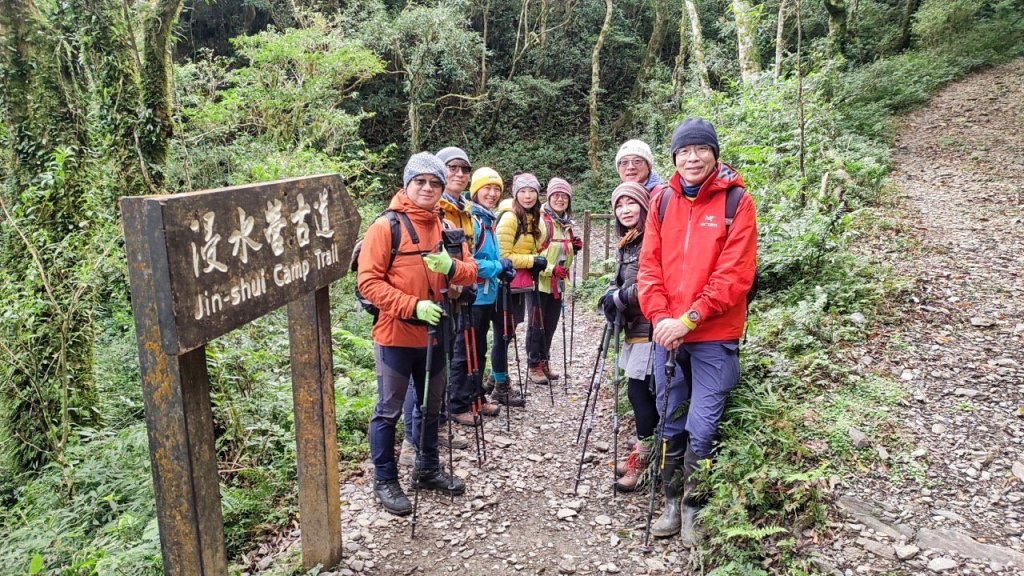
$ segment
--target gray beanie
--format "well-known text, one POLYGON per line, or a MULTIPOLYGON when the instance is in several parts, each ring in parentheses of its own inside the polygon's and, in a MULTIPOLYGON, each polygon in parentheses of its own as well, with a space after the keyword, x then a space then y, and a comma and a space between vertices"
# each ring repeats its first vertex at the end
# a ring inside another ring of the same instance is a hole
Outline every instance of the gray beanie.
POLYGON ((447 182, 447 170, 445 164, 436 156, 428 152, 420 152, 410 157, 404 169, 403 187, 407 188, 410 181, 422 174, 432 175, 437 177, 441 180, 443 187, 447 182))
POLYGON ((537 178, 531 173, 520 173, 513 177, 512 194, 514 198, 519 191, 525 188, 533 188, 538 194, 541 190, 541 186, 537 178))
POLYGON ((454 160, 464 160, 471 169, 472 165, 465 151, 457 147, 452 146, 441 149, 437 152, 436 156, 440 159, 442 163, 446 165, 454 160))
POLYGON ((672 136, 670 153, 674 164, 676 153, 687 145, 707 145, 713 149, 715 160, 719 158, 719 144, 716 131, 711 123, 701 118, 688 118, 678 125, 675 129, 672 136))

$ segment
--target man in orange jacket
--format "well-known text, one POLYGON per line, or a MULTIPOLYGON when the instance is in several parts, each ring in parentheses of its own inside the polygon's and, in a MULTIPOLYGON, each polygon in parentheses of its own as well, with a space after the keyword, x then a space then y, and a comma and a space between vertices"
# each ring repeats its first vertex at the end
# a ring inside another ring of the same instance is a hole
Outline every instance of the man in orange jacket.
MULTIPOLYGON (((358 263, 358 285, 360 293, 381 310, 372 332, 377 373, 378 399, 370 424, 369 439, 375 471, 375 495, 386 510, 398 515, 410 514, 412 506, 400 485, 394 453, 395 431, 411 378, 421 407, 426 393, 427 403, 421 436, 415 439, 420 444, 412 479, 412 486, 460 495, 465 489, 464 481, 441 469, 438 452, 438 422, 445 382, 444 366, 445 354, 439 338, 428 343, 428 326, 437 326, 442 316, 442 294, 449 284, 473 284, 477 275, 477 265, 470 255, 462 260, 452 259, 442 245, 442 222, 438 205, 447 177, 445 166, 435 155, 424 152, 411 156, 404 170, 404 186, 391 200, 389 210, 396 212, 401 220, 401 239, 397 254, 391 263, 391 225, 387 218, 378 218, 366 231, 358 263), (407 229, 405 220, 414 228, 418 242, 414 241, 407 229), (430 375, 425 373, 429 361, 430 375)), ((464 245, 462 254, 472 254, 464 245)))
POLYGON ((641 309, 654 326, 657 402, 664 428, 662 445, 666 447, 663 477, 667 508, 652 528, 652 535, 666 537, 681 532, 684 545, 692 546, 696 540, 695 518, 700 506, 694 474, 701 462, 710 463, 718 437, 718 430, 727 397, 739 380, 739 341, 743 333, 746 316, 746 296, 753 283, 756 265, 757 236, 755 207, 750 195, 742 191, 743 181, 738 171, 718 160, 719 146, 714 126, 702 119, 689 118, 677 126, 672 136, 670 150, 676 170, 668 185, 652 197, 640 259, 638 281, 641 309), (670 357, 684 378, 667 386, 663 367, 670 357), (726 219, 726 198, 734 187, 741 195, 731 222, 726 219), (685 418, 673 420, 669 416, 689 400, 690 404, 685 418))

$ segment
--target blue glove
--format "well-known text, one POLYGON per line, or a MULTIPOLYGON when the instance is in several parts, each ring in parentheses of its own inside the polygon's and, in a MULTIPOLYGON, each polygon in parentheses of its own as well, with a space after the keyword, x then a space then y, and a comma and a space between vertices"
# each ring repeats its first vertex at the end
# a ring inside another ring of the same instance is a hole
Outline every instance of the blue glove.
POLYGON ((539 255, 534 257, 533 266, 531 270, 535 275, 543 272, 546 268, 548 263, 545 257, 539 255))

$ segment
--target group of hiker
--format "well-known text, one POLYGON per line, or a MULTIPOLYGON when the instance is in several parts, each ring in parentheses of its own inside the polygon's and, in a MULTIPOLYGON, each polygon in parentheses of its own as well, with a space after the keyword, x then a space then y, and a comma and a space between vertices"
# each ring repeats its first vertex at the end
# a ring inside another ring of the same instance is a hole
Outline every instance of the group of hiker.
MULTIPOLYGON (((550 350, 558 325, 565 329, 565 290, 575 256, 584 246, 572 223, 572 185, 555 176, 544 185, 528 171, 514 176, 508 191, 501 175, 489 166, 474 170, 467 153, 452 146, 431 154, 423 151, 408 158, 402 184, 386 211, 368 227, 358 255, 357 291, 379 311, 372 332, 378 380, 378 400, 369 426, 375 495, 385 509, 400 516, 416 512, 401 486, 394 446, 398 420, 405 419, 401 459, 413 465, 411 487, 459 495, 466 483, 441 465, 438 445, 447 439, 449 450, 469 447, 465 439, 438 434, 444 418, 482 434, 482 418, 498 416, 501 407, 524 407, 524 389, 510 387, 508 345, 515 340, 516 327, 526 319, 527 385, 551 385, 561 377, 550 363, 550 350), (490 377, 484 378, 486 359, 490 358, 490 377), (488 331, 493 342, 488 353, 488 331)), ((656 172, 650 146, 638 139, 622 143, 614 159, 620 182, 610 194, 618 239, 614 282, 598 303, 607 320, 606 331, 624 339, 618 359, 636 421, 636 439, 630 455, 616 465, 615 490, 633 492, 652 459, 661 475, 666 506, 649 531, 660 538, 681 533, 687 546, 694 543, 696 514, 702 504, 696 481, 698 468, 711 465, 726 399, 739 380, 739 343, 745 324, 747 297, 755 278, 757 234, 755 208, 738 172, 719 160, 719 140, 712 124, 693 117, 675 127, 669 150, 675 170, 666 183, 656 172)))

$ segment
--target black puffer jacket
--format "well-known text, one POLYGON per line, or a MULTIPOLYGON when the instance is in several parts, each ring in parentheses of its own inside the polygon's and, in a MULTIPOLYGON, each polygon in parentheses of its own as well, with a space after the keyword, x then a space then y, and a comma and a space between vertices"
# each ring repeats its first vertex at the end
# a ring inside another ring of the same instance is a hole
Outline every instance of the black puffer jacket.
POLYGON ((612 290, 618 289, 616 300, 619 307, 624 306, 625 329, 627 341, 635 343, 651 341, 652 327, 650 321, 644 317, 639 304, 637 285, 637 277, 639 269, 639 261, 642 242, 642 234, 624 247, 617 250, 617 267, 612 290))

